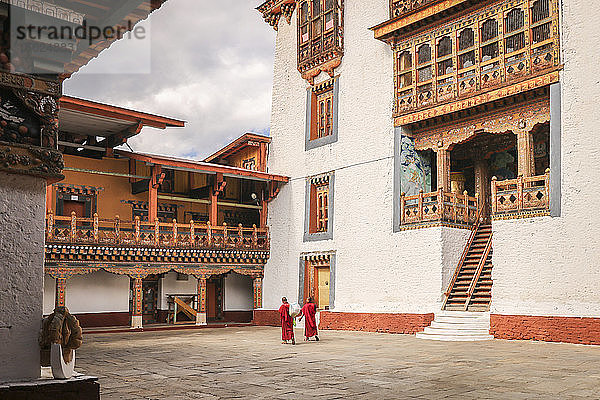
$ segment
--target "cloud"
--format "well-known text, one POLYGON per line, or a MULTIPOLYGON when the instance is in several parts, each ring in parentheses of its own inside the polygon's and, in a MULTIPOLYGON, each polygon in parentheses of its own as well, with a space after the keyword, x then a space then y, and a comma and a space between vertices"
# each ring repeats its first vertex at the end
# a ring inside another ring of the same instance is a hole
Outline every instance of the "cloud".
POLYGON ((236 0, 221 0, 214 2, 191 0, 169 0, 146 20, 140 23, 150 33, 151 63, 151 74, 127 73, 141 70, 146 62, 147 47, 133 40, 123 40, 114 44, 65 82, 65 94, 181 119, 188 121, 186 128, 160 130, 145 128, 141 134, 128 141, 135 151, 200 158, 211 153, 247 131, 268 133, 270 117, 274 41, 275 33, 254 8, 259 3, 236 0), (97 74, 110 68, 122 73, 97 74))

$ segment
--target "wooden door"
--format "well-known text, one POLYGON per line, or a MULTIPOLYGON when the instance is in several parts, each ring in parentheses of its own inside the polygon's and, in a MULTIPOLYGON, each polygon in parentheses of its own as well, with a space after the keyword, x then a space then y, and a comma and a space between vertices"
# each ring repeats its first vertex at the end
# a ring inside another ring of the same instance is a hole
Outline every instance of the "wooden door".
POLYGON ((330 271, 330 267, 322 267, 317 269, 318 297, 318 309, 324 310, 329 308, 329 291, 330 271))
POLYGON ((217 316, 217 312, 216 301, 217 301, 216 294, 216 284, 212 281, 208 281, 206 288, 206 305, 207 319, 215 320, 217 316))
POLYGON ((142 285, 142 306, 143 324, 156 323, 158 318, 157 319, 158 309, 157 305, 158 297, 158 279, 152 279, 150 280, 143 280, 142 285))

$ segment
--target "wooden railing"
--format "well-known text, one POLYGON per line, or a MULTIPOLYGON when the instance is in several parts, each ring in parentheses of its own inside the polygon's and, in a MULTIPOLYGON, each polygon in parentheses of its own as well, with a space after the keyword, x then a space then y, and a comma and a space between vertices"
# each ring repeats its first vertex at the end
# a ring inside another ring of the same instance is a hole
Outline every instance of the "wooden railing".
POLYGON ((445 192, 441 189, 435 192, 423 193, 423 190, 417 195, 406 196, 403 192, 401 195, 400 202, 400 224, 404 225, 436 221, 442 221, 451 222, 459 224, 473 225, 476 221, 477 217, 477 213, 480 207, 478 196, 473 197, 469 196, 466 191, 462 194, 445 192))
POLYGON ((197 224, 192 220, 187 224, 179 224, 175 219, 170 223, 141 221, 137 216, 134 221, 124 221, 117 216, 113 219, 100 219, 96 213, 92 218, 77 217, 74 212, 70 216, 56 216, 50 211, 46 219, 46 243, 53 243, 120 245, 150 247, 198 248, 219 248, 256 249, 269 250, 269 235, 268 228, 258 228, 254 225, 250 228, 244 228, 241 224, 236 227, 230 227, 226 224, 211 227, 210 223, 204 224, 197 224))
POLYGON ((521 176, 515 179, 497 181, 496 177, 492 177, 491 190, 492 214, 498 214, 524 211, 545 210, 549 210, 549 169, 547 169, 545 174, 540 176, 525 177, 521 176))

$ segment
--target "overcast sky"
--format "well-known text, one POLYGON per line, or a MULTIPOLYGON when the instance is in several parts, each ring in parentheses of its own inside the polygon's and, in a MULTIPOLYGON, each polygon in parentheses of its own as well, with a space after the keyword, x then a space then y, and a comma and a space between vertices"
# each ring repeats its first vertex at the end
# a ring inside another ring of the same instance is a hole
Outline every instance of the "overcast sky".
POLYGON ((180 119, 187 121, 186 127, 161 130, 146 127, 138 137, 129 140, 129 145, 136 151, 196 158, 208 155, 245 132, 269 133, 272 75, 275 32, 254 8, 262 2, 254 0, 168 0, 161 8, 153 13, 148 20, 140 23, 150 31, 151 57, 151 73, 132 74, 118 73, 100 75, 92 72, 105 70, 140 71, 140 63, 145 63, 146 45, 135 40, 123 40, 114 44, 65 82, 64 89, 65 94, 180 119))

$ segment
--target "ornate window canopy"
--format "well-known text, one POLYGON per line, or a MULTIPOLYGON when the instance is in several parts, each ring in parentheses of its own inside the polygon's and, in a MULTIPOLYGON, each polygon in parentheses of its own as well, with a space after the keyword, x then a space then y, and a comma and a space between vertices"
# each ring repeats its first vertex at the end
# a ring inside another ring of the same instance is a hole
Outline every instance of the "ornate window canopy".
MULTIPOLYGON (((413 121, 445 114, 544 86, 554 82, 558 79, 557 71, 561 69, 559 45, 559 0, 499 0, 482 4, 475 2, 455 0, 441 1, 417 2, 421 8, 374 28, 375 36, 391 45, 395 55, 395 125, 400 126, 413 121)), ((397 4, 408 2, 393 2, 397 4)))
POLYGON ((296 7, 297 0, 268 0, 256 8, 258 11, 262 13, 264 20, 277 31, 279 21, 282 15, 284 16, 288 24, 292 23, 291 22, 291 18, 296 7))

